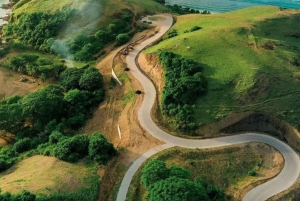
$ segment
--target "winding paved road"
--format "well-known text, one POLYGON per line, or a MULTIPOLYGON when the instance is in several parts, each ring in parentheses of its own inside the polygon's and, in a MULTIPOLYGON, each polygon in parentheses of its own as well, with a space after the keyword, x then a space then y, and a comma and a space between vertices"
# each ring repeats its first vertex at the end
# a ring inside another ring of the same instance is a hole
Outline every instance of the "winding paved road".
POLYGON ((117 201, 125 201, 128 189, 133 176, 143 162, 153 155, 165 149, 177 146, 187 148, 209 148, 225 146, 255 141, 258 142, 262 142, 273 146, 281 152, 285 160, 285 165, 280 174, 271 180, 250 190, 243 199, 243 201, 263 201, 287 189, 295 182, 299 175, 300 171, 300 163, 298 155, 286 144, 268 135, 252 133, 247 133, 239 135, 209 139, 201 140, 185 139, 173 136, 163 131, 155 125, 151 117, 150 113, 156 97, 156 91, 151 81, 144 75, 140 71, 136 65, 135 60, 139 52, 159 38, 172 26, 172 18, 167 16, 162 16, 166 19, 163 21, 157 21, 152 23, 161 26, 159 33, 136 46, 134 50, 126 57, 126 61, 130 69, 132 74, 143 86, 145 95, 141 108, 139 109, 138 116, 140 123, 152 136, 166 143, 151 150, 145 153, 134 162, 126 173, 122 181, 117 197, 117 201))

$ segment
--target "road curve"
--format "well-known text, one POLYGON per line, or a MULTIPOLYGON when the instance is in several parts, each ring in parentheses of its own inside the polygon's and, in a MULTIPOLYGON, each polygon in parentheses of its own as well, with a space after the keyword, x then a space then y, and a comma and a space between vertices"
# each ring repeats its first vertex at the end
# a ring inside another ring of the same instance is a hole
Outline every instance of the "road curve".
POLYGON ((131 180, 137 170, 145 160, 162 150, 176 146, 187 148, 209 148, 225 146, 249 142, 262 142, 271 145, 281 152, 285 160, 285 164, 283 170, 276 177, 269 181, 252 189, 246 195, 243 199, 243 201, 263 201, 289 188, 298 178, 300 171, 300 163, 298 155, 294 151, 293 149, 283 142, 277 139, 267 135, 254 133, 247 133, 239 135, 209 139, 200 140, 186 139, 176 137, 165 132, 156 126, 151 117, 151 109, 154 103, 156 96, 156 91, 154 86, 150 80, 145 75, 141 73, 136 64, 135 60, 139 52, 159 38, 172 26, 172 18, 167 16, 162 16, 166 19, 163 21, 153 22, 153 24, 157 24, 162 27, 159 32, 154 36, 137 45, 134 50, 126 57, 126 61, 131 73, 142 85, 145 93, 143 102, 138 112, 138 118, 142 127, 148 131, 152 136, 166 143, 166 144, 157 147, 145 153, 134 162, 126 173, 122 181, 117 197, 117 201, 125 201, 131 180))

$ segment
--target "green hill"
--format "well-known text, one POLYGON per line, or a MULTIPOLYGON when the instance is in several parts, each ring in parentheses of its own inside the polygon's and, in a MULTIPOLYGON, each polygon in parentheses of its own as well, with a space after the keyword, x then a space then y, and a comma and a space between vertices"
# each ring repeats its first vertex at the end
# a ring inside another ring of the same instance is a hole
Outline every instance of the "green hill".
POLYGON ((208 80, 208 93, 204 96, 198 99, 194 107, 196 119, 197 123, 205 124, 216 121, 232 113, 248 111, 257 111, 270 113, 278 116, 299 128, 300 105, 299 101, 300 97, 300 68, 300 26, 296 26, 300 20, 300 11, 278 11, 278 7, 253 7, 223 14, 205 15, 186 15, 177 17, 177 22, 171 30, 177 30, 178 36, 163 41, 157 45, 147 50, 146 53, 156 53, 163 49, 171 51, 184 57, 193 59, 204 65, 204 74, 208 80), (190 29, 195 26, 203 27, 202 29, 191 32, 190 29))

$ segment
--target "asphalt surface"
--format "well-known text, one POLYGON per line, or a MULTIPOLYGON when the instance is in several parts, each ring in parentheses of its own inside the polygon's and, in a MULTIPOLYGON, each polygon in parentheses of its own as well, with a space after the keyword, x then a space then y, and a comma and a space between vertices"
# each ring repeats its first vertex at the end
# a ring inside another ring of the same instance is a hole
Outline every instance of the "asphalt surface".
MULTIPOLYGON (((172 18, 167 16, 162 16, 166 19, 163 21, 156 21, 152 23, 161 26, 160 32, 136 46, 134 50, 126 57, 126 61, 131 73, 143 86, 144 98, 142 105, 138 112, 138 118, 142 127, 148 131, 152 136, 166 143, 166 144, 157 147, 145 153, 134 162, 126 173, 122 181, 117 197, 117 201, 125 201, 128 189, 133 176, 143 162, 153 155, 165 149, 177 146, 187 148, 209 148, 225 146, 250 142, 262 142, 271 145, 281 152, 285 160, 285 164, 283 169, 279 175, 267 182, 254 188, 246 194, 242 201, 263 201, 285 190, 295 183, 300 173, 300 163, 298 155, 285 143, 270 136, 256 133, 248 133, 232 136, 201 140, 185 139, 173 136, 165 132, 156 126, 152 119, 150 113, 156 97, 156 91, 154 86, 150 80, 145 75, 141 73, 136 64, 135 59, 140 51, 161 37, 172 25, 172 18)), ((141 20, 150 21, 147 18, 141 20)))

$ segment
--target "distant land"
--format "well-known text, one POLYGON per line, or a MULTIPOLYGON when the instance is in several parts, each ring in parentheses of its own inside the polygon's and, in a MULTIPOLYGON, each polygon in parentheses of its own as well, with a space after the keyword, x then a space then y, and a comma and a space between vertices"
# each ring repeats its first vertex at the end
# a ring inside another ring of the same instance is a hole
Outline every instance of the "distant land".
POLYGON ((215 13, 219 13, 226 12, 239 9, 253 6, 264 5, 270 5, 288 8, 296 9, 300 9, 300 0, 221 0, 223 1, 217 0, 166 0, 167 5, 168 4, 175 4, 192 8, 200 10, 207 10, 211 11, 215 13))

